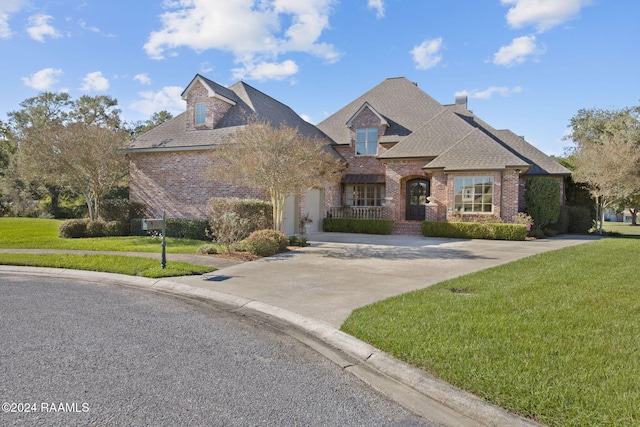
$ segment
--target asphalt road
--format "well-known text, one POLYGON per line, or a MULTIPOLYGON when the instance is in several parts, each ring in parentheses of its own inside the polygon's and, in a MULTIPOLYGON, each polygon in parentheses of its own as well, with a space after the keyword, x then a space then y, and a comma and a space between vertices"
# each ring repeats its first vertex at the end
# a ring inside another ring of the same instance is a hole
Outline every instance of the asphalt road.
POLYGON ((251 320, 195 302, 165 295, 108 285, 98 285, 63 279, 7 275, 0 278, 0 425, 133 425, 238 426, 423 426, 431 424, 399 407, 293 338, 251 320))

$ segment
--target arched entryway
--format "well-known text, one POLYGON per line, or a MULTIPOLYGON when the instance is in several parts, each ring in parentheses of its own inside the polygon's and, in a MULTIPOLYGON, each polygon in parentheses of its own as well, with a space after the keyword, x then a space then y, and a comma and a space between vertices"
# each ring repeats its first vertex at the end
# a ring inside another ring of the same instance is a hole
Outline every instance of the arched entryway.
POLYGON ((421 179, 413 179, 407 182, 406 187, 406 220, 416 220, 425 221, 425 204, 427 203, 427 199, 430 195, 430 185, 428 180, 420 178, 421 179))

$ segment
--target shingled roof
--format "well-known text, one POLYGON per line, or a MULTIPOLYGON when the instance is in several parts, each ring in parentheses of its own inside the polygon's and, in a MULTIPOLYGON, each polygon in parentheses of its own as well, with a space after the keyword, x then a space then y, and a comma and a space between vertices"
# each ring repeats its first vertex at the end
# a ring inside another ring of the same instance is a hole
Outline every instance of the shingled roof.
POLYGON ((183 113, 136 138, 127 145, 127 149, 132 152, 149 151, 197 150, 210 148, 225 142, 238 129, 245 126, 249 117, 268 121, 273 127, 278 127, 282 124, 295 128, 304 136, 326 138, 326 136, 314 126, 303 119, 289 107, 247 84, 240 81, 227 88, 226 88, 198 74, 183 93, 183 97, 196 78, 207 86, 211 93, 222 96, 235 103, 213 129, 187 130, 187 113, 183 113))
POLYGON ((370 105, 389 125, 380 139, 381 142, 398 142, 378 158, 383 159, 425 159, 425 169, 468 170, 519 168, 527 170, 527 174, 571 174, 568 170, 521 138, 507 130, 495 130, 466 109, 466 104, 442 105, 418 88, 416 84, 403 77, 385 80, 344 107, 317 125, 319 129, 329 136, 338 145, 350 144, 350 131, 346 123, 365 105, 370 105))

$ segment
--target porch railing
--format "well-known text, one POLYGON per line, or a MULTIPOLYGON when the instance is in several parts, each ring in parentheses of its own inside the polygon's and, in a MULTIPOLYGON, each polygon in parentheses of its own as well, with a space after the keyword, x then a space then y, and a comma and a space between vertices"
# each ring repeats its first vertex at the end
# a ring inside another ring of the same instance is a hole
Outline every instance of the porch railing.
POLYGON ((351 206, 341 206, 337 207, 332 207, 329 209, 329 213, 332 218, 343 218, 366 219, 382 219, 382 207, 375 206, 371 207, 351 206))

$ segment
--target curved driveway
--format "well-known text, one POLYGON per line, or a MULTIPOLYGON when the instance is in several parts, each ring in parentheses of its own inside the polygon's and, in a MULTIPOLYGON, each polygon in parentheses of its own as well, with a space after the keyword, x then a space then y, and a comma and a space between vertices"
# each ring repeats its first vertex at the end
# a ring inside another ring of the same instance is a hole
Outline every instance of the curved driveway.
POLYGON ((597 240, 598 237, 569 235, 555 238, 527 241, 506 241, 430 238, 414 236, 382 236, 339 233, 314 233, 309 236, 311 246, 272 257, 224 268, 208 275, 171 278, 171 281, 219 291, 284 308, 309 318, 322 321, 339 328, 354 309, 386 298, 429 286, 442 281, 540 253, 597 240))
POLYGON ((0 425, 200 425, 204 426, 385 425, 421 426, 430 424, 389 402, 339 367, 293 339, 253 321, 200 304, 154 293, 74 280, 8 274, 0 278, 0 397, 3 403, 0 425), (16 403, 21 412, 6 412, 5 403, 16 403))

